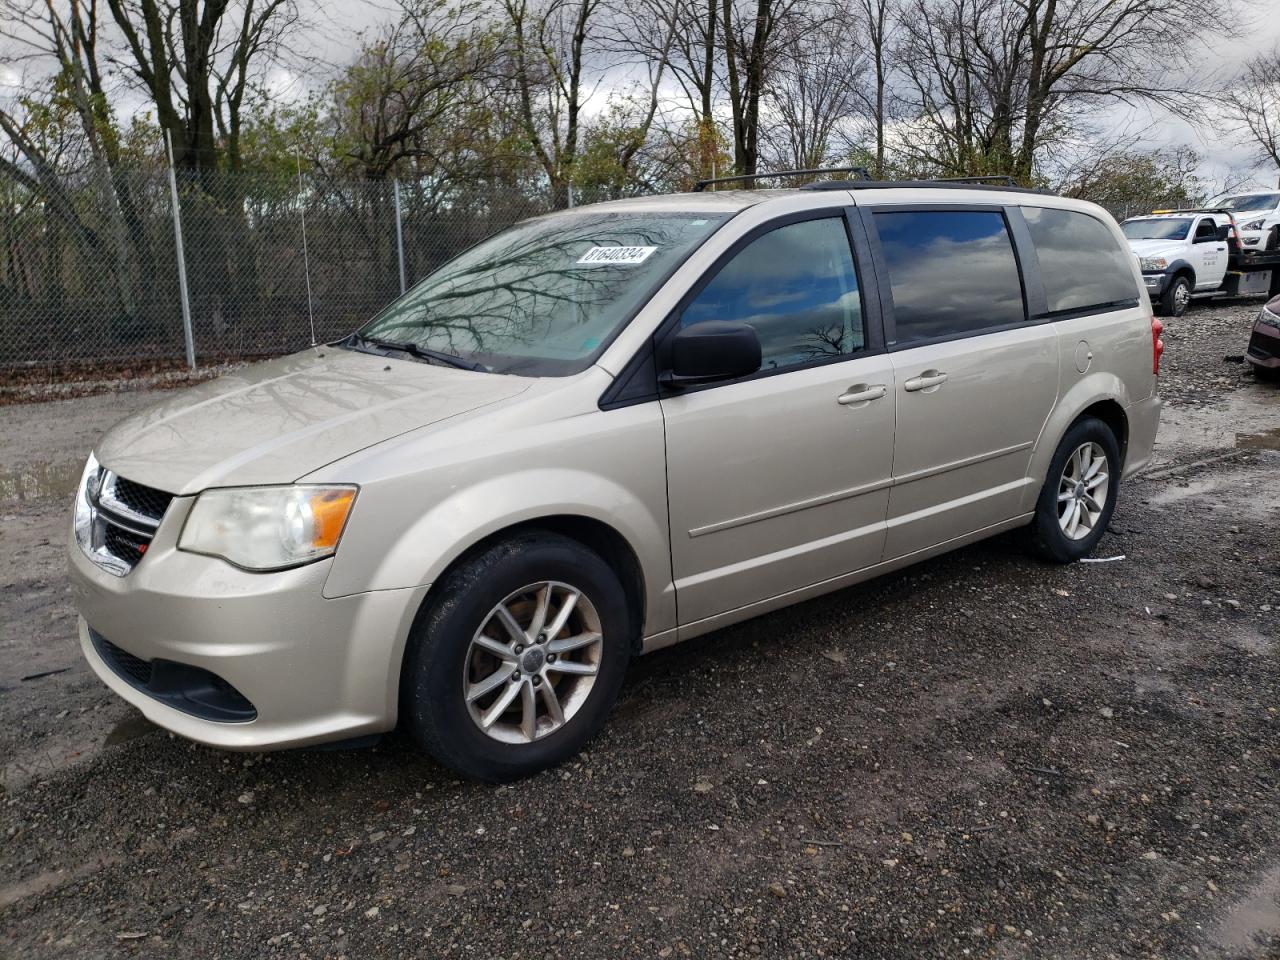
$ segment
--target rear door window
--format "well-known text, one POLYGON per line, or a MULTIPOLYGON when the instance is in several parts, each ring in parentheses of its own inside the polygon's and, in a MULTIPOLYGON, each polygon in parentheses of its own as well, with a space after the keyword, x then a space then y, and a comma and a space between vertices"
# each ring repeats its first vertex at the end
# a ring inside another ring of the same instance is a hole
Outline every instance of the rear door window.
POLYGON ((1022 211, 1038 257, 1049 313, 1056 313, 1137 304, 1138 291, 1131 264, 1132 254, 1122 248, 1108 228, 1095 217, 1075 211, 1037 207, 1024 207, 1022 211))
POLYGON ((891 288, 895 326, 894 343, 899 344, 972 335, 990 329, 1015 325, 1026 321, 1025 303, 1017 259, 1004 214, 993 210, 907 210, 873 214, 891 288))

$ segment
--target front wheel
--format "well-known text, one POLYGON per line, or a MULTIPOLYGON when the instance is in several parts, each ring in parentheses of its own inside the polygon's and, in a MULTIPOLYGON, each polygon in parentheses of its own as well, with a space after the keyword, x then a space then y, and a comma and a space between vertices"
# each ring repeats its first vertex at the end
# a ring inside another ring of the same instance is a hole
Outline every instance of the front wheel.
POLYGON ((1114 511, 1120 477, 1120 459, 1117 441, 1111 429, 1099 419, 1087 417, 1076 422, 1067 432, 1056 451, 1038 501, 1032 525, 1032 546, 1043 559, 1063 564, 1077 561, 1092 552, 1104 533, 1114 511))
POLYGON ((602 727, 619 691, 631 655, 630 614, 625 593, 613 571, 600 557, 577 542, 554 533, 534 531, 497 544, 457 566, 434 593, 412 633, 401 684, 402 722, 420 746, 441 762, 466 776, 487 781, 507 781, 536 773, 573 755, 602 727))
POLYGON ((1178 276, 1173 279, 1159 300, 1159 312, 1164 316, 1180 317, 1185 314, 1191 299, 1191 284, 1185 276, 1178 276))

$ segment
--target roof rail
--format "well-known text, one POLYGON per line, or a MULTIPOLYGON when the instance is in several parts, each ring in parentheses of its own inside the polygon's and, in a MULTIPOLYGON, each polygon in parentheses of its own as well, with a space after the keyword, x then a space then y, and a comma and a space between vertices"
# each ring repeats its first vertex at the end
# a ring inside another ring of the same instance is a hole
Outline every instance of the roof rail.
POLYGON ((804 185, 801 189, 812 190, 860 190, 918 188, 947 189, 965 189, 981 191, 1010 192, 1040 195, 1055 195, 1050 191, 1042 189, 981 182, 973 182, 964 178, 949 179, 890 181, 863 180, 851 181, 822 181, 804 185))
POLYGON ((986 175, 982 176, 962 176, 934 178, 939 182, 967 183, 978 184, 986 183, 1003 185, 1010 187, 1019 187, 1018 182, 1010 175, 986 175))
POLYGON ((692 188, 693 192, 702 192, 708 186, 731 182, 752 181, 765 178, 830 174, 859 175, 859 181, 867 181, 871 179, 869 171, 865 167, 855 166, 845 167, 796 169, 763 173, 736 175, 698 180, 692 188))

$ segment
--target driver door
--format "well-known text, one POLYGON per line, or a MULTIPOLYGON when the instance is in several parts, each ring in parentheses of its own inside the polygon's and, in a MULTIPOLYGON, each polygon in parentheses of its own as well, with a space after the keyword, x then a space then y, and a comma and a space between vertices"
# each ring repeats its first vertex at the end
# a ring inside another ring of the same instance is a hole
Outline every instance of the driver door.
POLYGON ((844 212, 827 210, 756 229, 712 269, 678 313, 677 326, 715 319, 752 324, 761 340, 763 367, 752 377, 672 393, 661 400, 666 432, 670 538, 679 622, 683 628, 874 564, 880 561, 885 535, 895 425, 892 365, 869 331, 865 296, 852 253, 844 212))
POLYGON ((1211 217, 1201 217, 1196 226, 1193 235, 1193 250, 1195 262, 1197 290, 1214 290, 1223 284, 1227 267, 1227 245, 1225 240, 1220 240, 1217 221, 1211 217))

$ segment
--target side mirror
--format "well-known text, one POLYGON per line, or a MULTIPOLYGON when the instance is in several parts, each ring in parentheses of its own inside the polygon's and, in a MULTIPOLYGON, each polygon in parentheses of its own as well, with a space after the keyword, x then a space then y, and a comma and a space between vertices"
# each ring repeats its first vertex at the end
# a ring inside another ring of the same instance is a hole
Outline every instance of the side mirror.
POLYGON ((701 384, 747 376, 759 371, 762 361, 761 345, 755 329, 748 324, 728 321, 703 321, 679 330, 671 340, 670 371, 663 375, 662 380, 667 386, 677 387, 701 384))
POLYGON ((1217 240, 1220 242, 1226 241, 1230 238, 1231 232, 1231 228, 1230 224, 1219 226, 1217 233, 1217 240))

